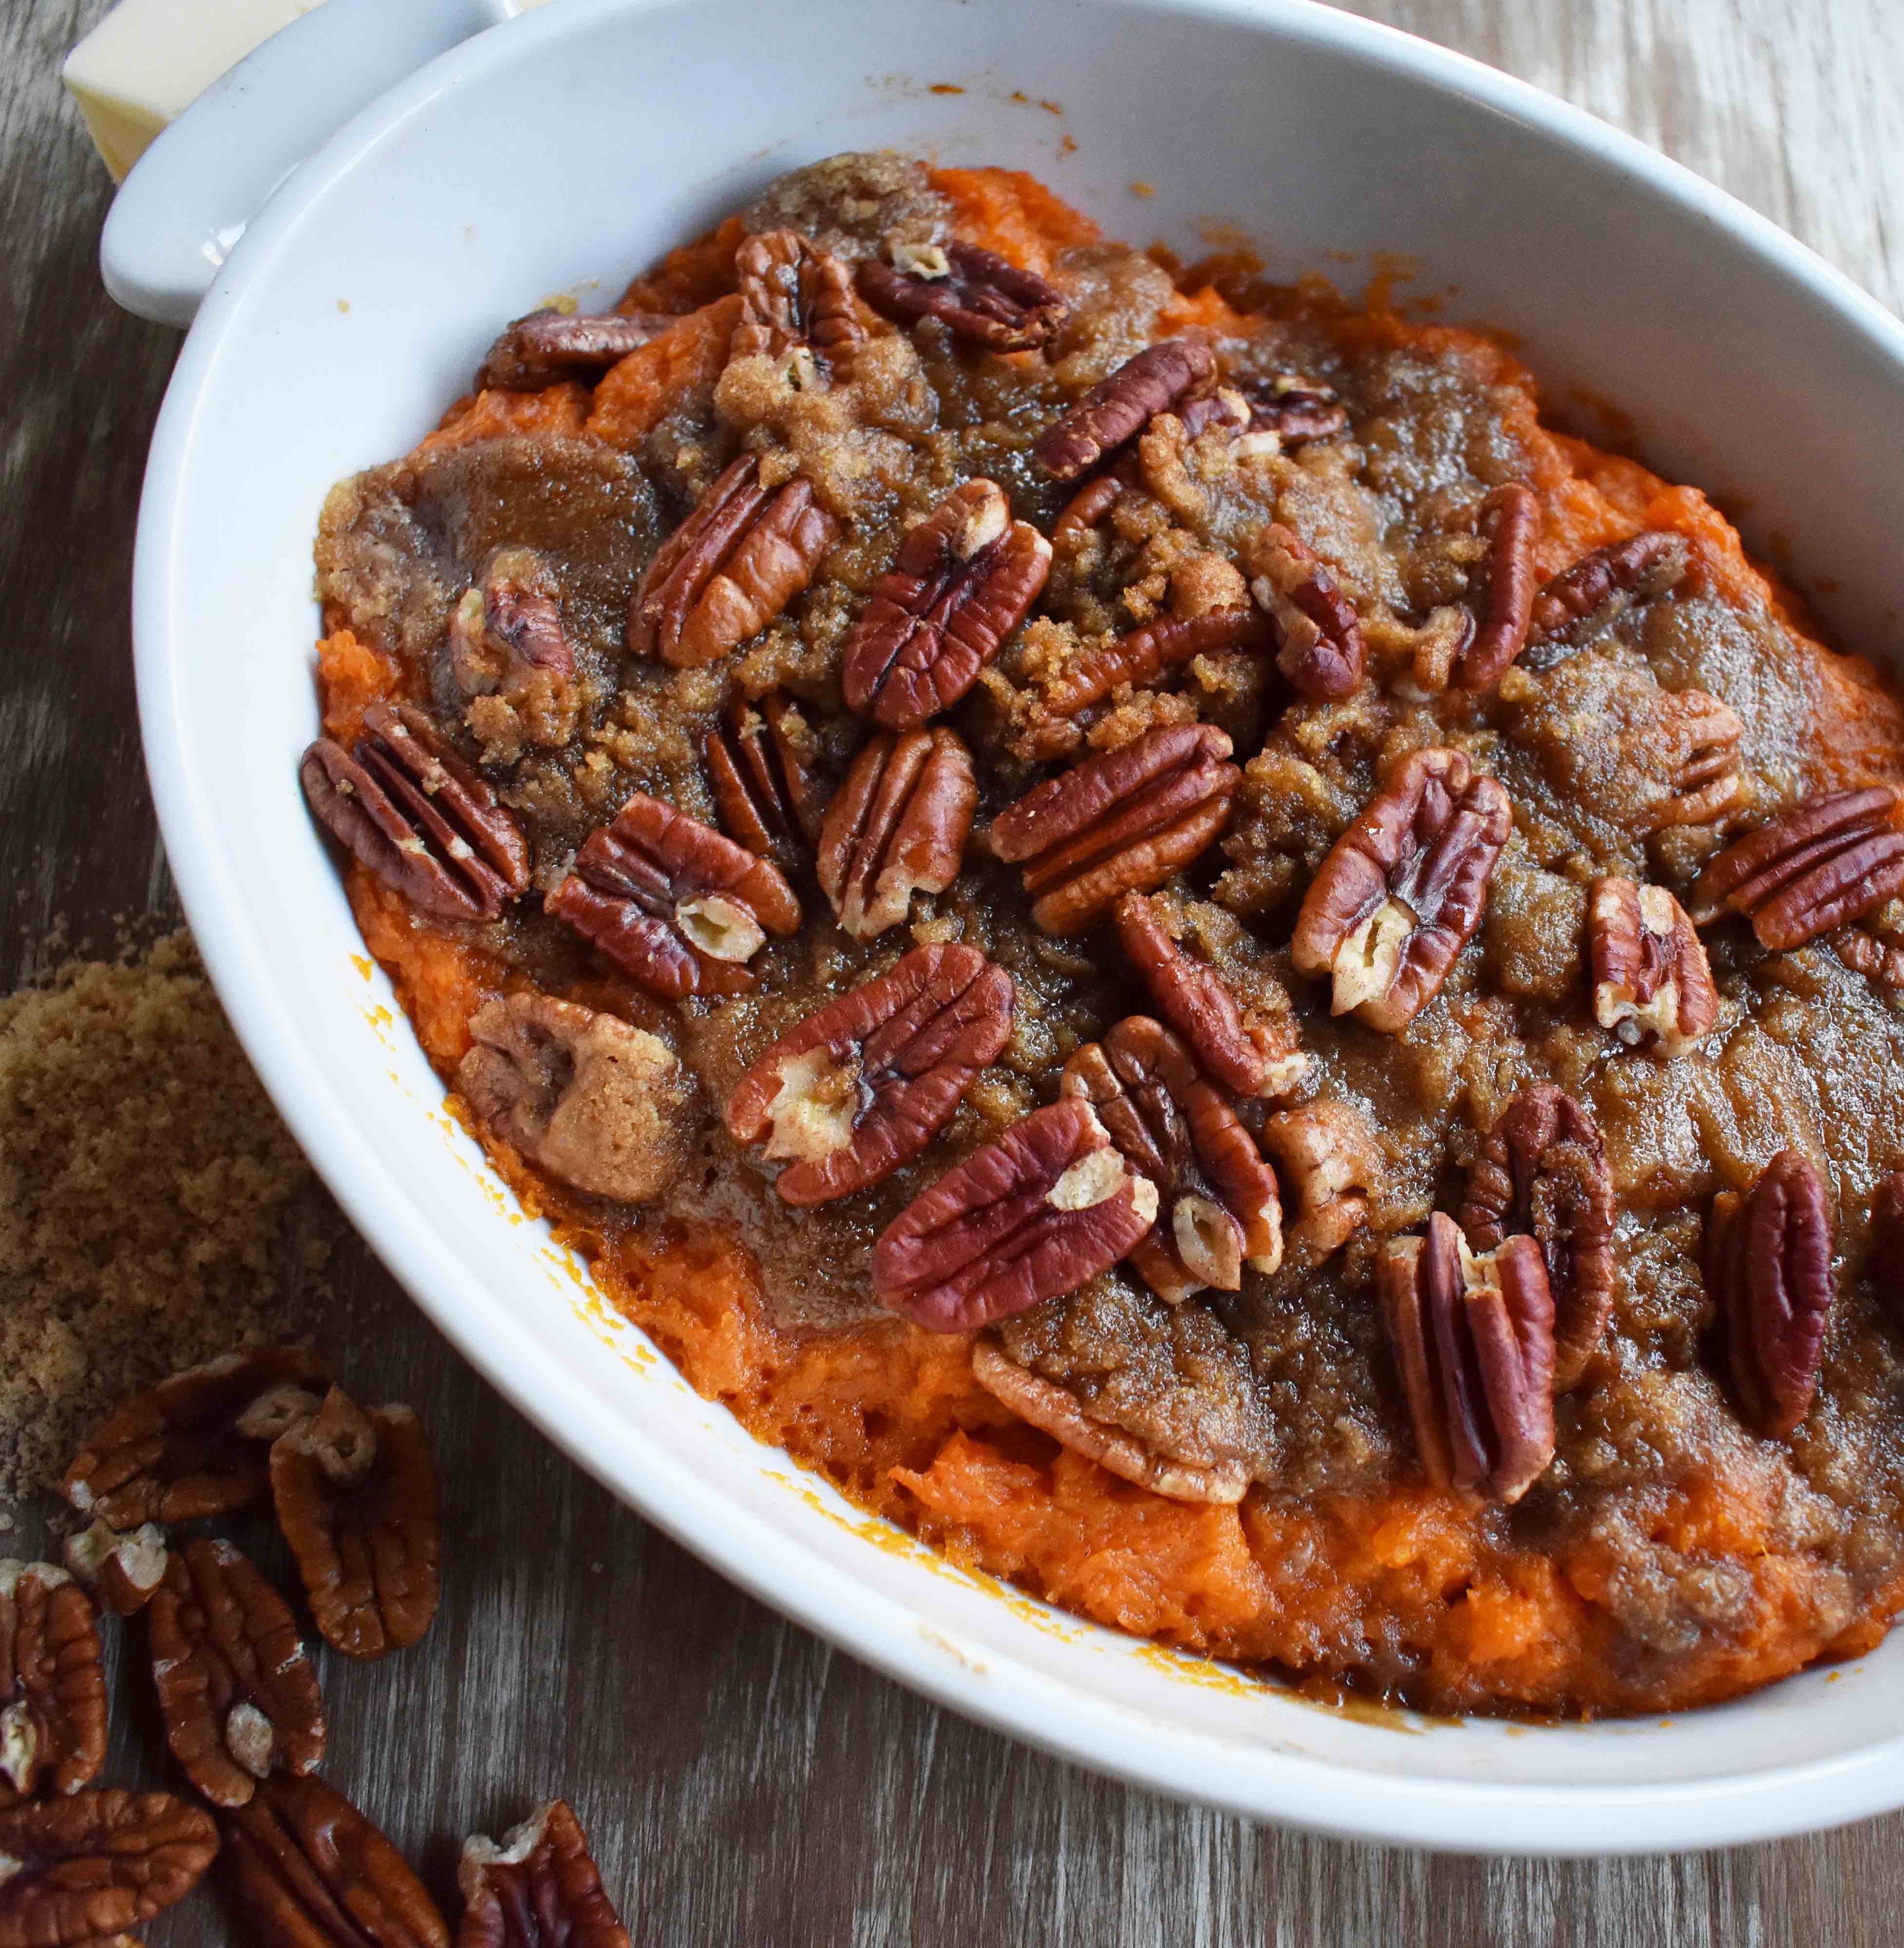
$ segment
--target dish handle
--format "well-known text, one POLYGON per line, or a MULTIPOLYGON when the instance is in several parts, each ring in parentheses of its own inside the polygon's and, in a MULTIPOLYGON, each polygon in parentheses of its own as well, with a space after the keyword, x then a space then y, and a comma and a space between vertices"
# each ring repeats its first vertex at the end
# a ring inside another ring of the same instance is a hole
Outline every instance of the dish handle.
POLYGON ((523 11, 526 0, 326 0, 270 37, 212 85, 153 141, 126 177, 110 209, 101 239, 101 272, 110 296, 123 308, 158 324, 187 327, 249 222, 301 162, 374 98, 440 54, 523 11))

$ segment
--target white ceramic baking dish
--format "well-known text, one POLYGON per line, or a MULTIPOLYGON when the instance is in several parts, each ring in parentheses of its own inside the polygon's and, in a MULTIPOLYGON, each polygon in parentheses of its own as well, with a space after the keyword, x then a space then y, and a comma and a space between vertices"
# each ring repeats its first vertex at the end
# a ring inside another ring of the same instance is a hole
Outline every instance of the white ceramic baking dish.
POLYGON ((296 781, 296 755, 314 731, 311 537, 323 493, 337 476, 405 448, 460 388, 498 324, 560 289, 610 299, 623 275, 711 221, 779 170, 840 148, 896 145, 949 160, 1030 168, 1120 234, 1194 248, 1204 219, 1246 232, 1276 273, 1322 265, 1353 279, 1379 251, 1405 252, 1449 312, 1511 330, 1561 408, 1577 392, 1617 401, 1656 466, 1749 504, 1849 642, 1896 662, 1894 512, 1904 500, 1904 330, 1872 302, 1764 221, 1627 138, 1534 91, 1429 45, 1298 0, 569 0, 472 39, 399 81, 408 62, 481 23, 487 0, 328 0, 162 138, 128 183, 106 240, 108 280, 132 304, 179 315, 209 283, 156 431, 138 536, 134 623, 145 745, 166 845, 194 930, 239 1034, 289 1123, 353 1220, 433 1320, 576 1461, 735 1580, 896 1677, 998 1728, 1164 1791, 1338 1833, 1442 1847, 1576 1853, 1712 1845, 1821 1825, 1904 1804, 1904 1637, 1859 1664, 1805 1675, 1726 1709, 1587 1728, 1391 1722, 1333 1713, 1089 1626, 963 1574, 850 1508, 692 1394, 513 1204, 442 1109, 442 1091, 368 964, 296 781), (229 247, 280 166, 384 81, 396 81, 286 179, 229 247))

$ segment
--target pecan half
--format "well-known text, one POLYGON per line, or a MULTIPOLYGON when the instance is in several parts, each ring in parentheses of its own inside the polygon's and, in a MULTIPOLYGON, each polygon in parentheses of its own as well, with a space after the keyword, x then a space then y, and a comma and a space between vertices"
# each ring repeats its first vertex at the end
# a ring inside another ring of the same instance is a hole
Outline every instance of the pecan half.
POLYGON ((1719 998, 1706 954, 1688 917, 1666 888, 1616 876, 1596 880, 1590 894, 1589 919, 1595 1020, 1629 1047, 1651 1039, 1668 1056, 1677 1056, 1697 1046, 1718 1022, 1719 998))
POLYGON ((703 754, 721 822, 728 835, 750 851, 790 864, 818 843, 823 808, 819 786, 808 764, 812 737, 803 716, 788 698, 778 691, 753 703, 736 696, 719 726, 704 740, 703 754))
POLYGON ((954 238, 940 245, 896 245, 890 264, 872 258, 861 261, 858 287, 870 306, 885 317, 909 328, 931 317, 941 321, 954 335, 1004 352, 1035 349, 1048 343, 1067 318, 1070 307, 1062 293, 1045 279, 975 245, 954 238))
POLYGON ((1035 1112, 922 1192, 880 1235, 871 1257, 873 1288, 883 1304, 933 1331, 964 1331, 1023 1311, 1039 1301, 1070 1292, 1116 1264, 1153 1226, 1159 1204, 1154 1185, 1128 1165, 1089 1104, 1072 1097, 1035 1112))
POLYGON ((1121 944, 1160 1012, 1189 1043, 1201 1066, 1225 1087, 1245 1097, 1272 1097, 1284 1093, 1300 1080, 1309 1065, 1291 1020, 1270 1019, 1241 1006, 1215 969, 1183 948, 1173 935, 1154 898, 1135 892, 1124 895, 1117 906, 1117 920, 1121 944))
POLYGON ((1059 479, 1074 479, 1096 466, 1105 456, 1140 432, 1153 414, 1170 409, 1186 395, 1210 385, 1216 377, 1216 361, 1209 346, 1199 338, 1176 338, 1151 346, 1136 354, 1086 392, 1041 436, 1032 449, 1033 458, 1048 473, 1059 479))
POLYGON ((71 1506, 123 1531, 148 1521, 172 1522, 241 1510, 263 1500, 268 1486, 265 1449, 244 1434, 238 1422, 260 1395, 282 1385, 321 1388, 330 1384, 326 1363, 307 1348, 272 1347, 248 1349, 182 1372, 129 1398, 107 1419, 67 1469, 63 1489, 71 1506))
POLYGON ((678 322, 673 316, 648 313, 572 314, 545 307, 512 321, 492 345, 473 382, 475 390, 537 391, 566 379, 595 377, 678 322))
POLYGON ((784 228, 748 237, 733 259, 743 306, 730 340, 729 358, 756 356, 787 361, 794 383, 802 390, 830 376, 850 377, 853 352, 867 336, 854 304, 851 268, 842 258, 816 247, 798 231, 784 228))
POLYGON ((456 1934, 457 1948, 629 1948, 629 1937, 605 1893, 579 1820, 566 1803, 558 1799, 507 1834, 501 1845, 483 1835, 473 1835, 464 1842, 457 1876, 466 1906, 456 1934))
POLYGON ((1269 382, 1257 382, 1244 388, 1250 411, 1250 424, 1254 430, 1275 432, 1285 447, 1334 436, 1347 428, 1349 416, 1331 389, 1289 375, 1281 375, 1269 382))
POLYGON ((1230 762, 1231 740, 1214 726, 1191 724, 1160 727, 1042 783, 998 815, 991 826, 991 849, 1001 861, 1021 864, 1034 923, 1047 933, 1066 934, 1086 929, 1126 891, 1150 891, 1194 860, 1222 833, 1241 773, 1230 762))
POLYGON ((387 1838, 336 1790, 315 1777, 295 1778, 280 1773, 263 1780, 250 1803, 225 1815, 225 1869, 235 1906, 257 1948, 451 1948, 449 1928, 424 1887, 387 1838))
POLYGON ((1793 948, 1868 913, 1904 888, 1904 833, 1896 824, 1899 794, 1888 787, 1873 786, 1806 799, 1719 854, 1703 870, 1695 887, 1694 917, 1703 923, 1725 910, 1747 917, 1760 945, 1773 951, 1793 948))
POLYGON ((1555 1449, 1553 1306, 1539 1251, 1531 1238, 1514 1236, 1492 1252, 1473 1255, 1452 1220, 1438 1211, 1430 1216, 1427 1236, 1391 1241, 1376 1263, 1377 1302, 1395 1353, 1423 1466, 1436 1485, 1477 1499, 1511 1504, 1520 1498, 1551 1463, 1555 1449))
POLYGON ((1536 587, 1535 557, 1541 526, 1540 504, 1531 489, 1518 482, 1493 489, 1480 502, 1476 516, 1477 527, 1486 541, 1486 552, 1475 574, 1478 600, 1476 634, 1455 665, 1455 682, 1463 690, 1480 691, 1493 685, 1519 656, 1527 640, 1536 587))
POLYGON ((936 894, 951 886, 959 873, 979 795, 970 751, 954 732, 936 726, 931 731, 882 732, 862 750, 825 815, 817 855, 818 877, 843 930, 858 940, 871 940, 906 918, 915 891, 936 894))
POLYGON ((1531 612, 1531 641, 1558 637, 1589 618, 1604 618, 1632 600, 1667 591, 1683 578, 1688 560, 1684 538, 1669 531, 1645 530, 1594 551, 1548 582, 1535 599, 1531 612))
POLYGON ((1321 1100, 1266 1118, 1261 1132, 1262 1146, 1274 1158, 1297 1193, 1297 1219, 1285 1233, 1286 1262, 1306 1270, 1321 1263, 1345 1245, 1368 1220, 1368 1196, 1374 1187, 1382 1160, 1374 1133, 1361 1114, 1341 1103, 1321 1100))
POLYGON ((1051 544, 1029 523, 1012 520, 1007 498, 995 482, 980 478, 964 482, 902 540, 891 568, 876 585, 846 644, 842 667, 843 691, 849 706, 893 729, 915 727, 963 697, 1023 619, 1045 586, 1051 557, 1051 544))
POLYGON ((657 1198, 676 1180, 685 1163, 694 1081, 671 1049, 658 1038, 610 1016, 530 989, 486 1003, 470 1019, 471 1047, 458 1069, 455 1086, 487 1127, 549 1173, 587 1193, 635 1204, 657 1198))
POLYGON ((438 1602, 440 1544, 436 1478, 424 1435, 413 1410, 396 1404, 361 1410, 334 1388, 319 1413, 281 1435, 270 1451, 272 1491, 278 1522, 297 1559, 313 1621, 326 1640, 347 1655, 368 1660, 415 1643, 430 1626, 438 1602))
POLYGON ((123 1535, 103 1521, 95 1521, 88 1528, 68 1537, 63 1551, 68 1571, 90 1591, 100 1608, 123 1618, 142 1610, 163 1579, 169 1555, 164 1532, 157 1525, 147 1523, 123 1535))
POLYGON ((1336 699, 1348 695, 1361 681, 1367 656, 1357 612, 1340 590, 1331 573, 1312 548, 1289 528, 1273 523, 1266 529, 1252 550, 1252 594, 1271 619, 1278 637, 1277 665, 1300 696, 1313 699, 1336 699))
POLYGON ((152 1668, 169 1746, 199 1793, 217 1806, 244 1804, 275 1764, 300 1775, 315 1770, 324 1755, 326 1723, 318 1682, 285 1600, 244 1554, 229 1542, 200 1539, 174 1553, 148 1611, 152 1668))
POLYGON ((1366 1025, 1391 1034, 1405 1028, 1441 988, 1456 958, 1480 923, 1493 868, 1513 826, 1511 801, 1496 779, 1474 774, 1464 753, 1437 746, 1412 752, 1327 856, 1302 904, 1291 944, 1294 963, 1303 973, 1332 977, 1332 1013, 1354 1013, 1366 1025))
POLYGON ((1772 1156, 1744 1193, 1722 1193, 1716 1196, 1707 1229, 1705 1279, 1716 1307, 1732 1387, 1747 1425, 1769 1439, 1788 1437, 1804 1421, 1813 1398, 1834 1299, 1831 1224, 1823 1183, 1803 1154, 1788 1148, 1772 1156))
POLYGON ((408 705, 379 703, 363 712, 365 733, 352 754, 333 740, 321 737, 307 749, 300 762, 300 780, 312 812, 364 866, 423 910, 449 919, 493 920, 529 885, 529 850, 517 825, 479 774, 457 757, 423 712, 408 705))
POLYGON ((771 934, 784 936, 797 931, 802 915, 797 896, 775 866, 660 800, 638 793, 628 800, 610 824, 593 833, 579 850, 571 871, 548 900, 547 910, 569 924, 651 991, 672 1000, 690 994, 731 994, 751 991, 756 978, 746 965, 771 934))
POLYGON ((828 1202, 881 1181, 920 1152, 952 1117, 978 1072, 1000 1053, 1010 1034, 1015 992, 1011 977, 968 945, 939 943, 914 950, 890 970, 811 1014, 780 1039, 743 1078, 727 1108, 726 1126, 738 1143, 764 1145, 766 1159, 785 1164, 776 1181, 782 1199, 799 1207, 828 1202))
POLYGON ((808 586, 821 559, 840 536, 840 523, 815 500, 810 482, 799 476, 772 488, 761 482, 758 458, 749 453, 735 460, 715 482, 693 513, 657 551, 630 601, 627 635, 632 653, 657 656, 673 667, 694 667, 716 660, 759 632, 808 586))
POLYGON ((1239 1291, 1245 1266, 1266 1274, 1276 1270, 1282 1256, 1281 1202, 1276 1178, 1230 1106, 1201 1072, 1189 1047, 1159 1022, 1141 1015, 1120 1019, 1098 1043, 1086 1044, 1067 1062, 1060 1084, 1061 1096, 1088 1100, 1129 1165, 1155 1185, 1159 1200, 1157 1221, 1129 1253, 1132 1264, 1158 1297, 1174 1305, 1205 1288, 1239 1291))
POLYGON ((95 1777, 105 1760, 107 1729, 105 1682, 93 1605, 66 1571, 51 1564, 0 1559, 0 1807, 47 1792, 70 1795, 95 1777))
POLYGON ((1197 1464, 1159 1455, 1129 1433, 1089 1418, 1072 1393, 1017 1365, 998 1348, 981 1340, 972 1348, 973 1377, 1005 1406, 1065 1446, 1123 1478, 1168 1498, 1194 1503, 1230 1506, 1241 1500, 1251 1478, 1240 1463, 1197 1464))
POLYGON ((167 1794, 95 1790, 0 1810, 0 1948, 79 1948, 150 1920, 183 1897, 200 1879, 218 1850, 217 1832, 209 1815, 167 1794))
POLYGON ((1540 1247, 1555 1311, 1555 1384, 1563 1392, 1576 1385, 1604 1334, 1614 1304, 1612 1180, 1601 1133, 1586 1108, 1553 1085, 1541 1083, 1517 1095, 1494 1126, 1472 1171, 1460 1216, 1461 1224, 1475 1251, 1496 1251, 1512 1235, 1530 1235, 1540 1247))

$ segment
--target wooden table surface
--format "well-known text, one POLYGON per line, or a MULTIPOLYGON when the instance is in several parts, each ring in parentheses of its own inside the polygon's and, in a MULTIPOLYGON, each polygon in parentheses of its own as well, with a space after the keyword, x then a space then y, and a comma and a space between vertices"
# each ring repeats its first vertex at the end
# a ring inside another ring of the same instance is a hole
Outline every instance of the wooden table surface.
MULTIPOLYGON (((1705 1855, 1579 1863, 1472 1860, 1336 1844, 1167 1803, 1030 1751, 923 1702, 744 1597, 614 1502, 503 1405, 398 1294, 366 1250, 346 1239, 334 1262, 340 1360, 422 1410, 444 1473, 448 1562, 443 1610, 424 1644, 393 1664, 365 1668, 326 1655, 331 1779, 368 1809, 448 1897, 461 1835, 507 1824, 558 1791, 576 1804, 635 1943, 675 1948, 825 1944, 1873 1944, 1904 1941, 1904 1815, 1805 1840, 1705 1855)), ((175 914, 139 756, 126 619, 135 506, 147 441, 179 339, 116 312, 98 283, 95 251, 110 188, 56 80, 58 61, 108 0, 0 0, 0 976, 11 983, 45 965, 56 918, 76 945, 110 951, 117 917, 175 914)), ((1896 0, 1378 0, 1360 10, 1508 69, 1623 125, 1755 205, 1896 308, 1904 293, 1904 10, 1896 0)), ((203 1892, 148 1931, 151 1948, 223 1940, 223 1921, 203 1892)), ((110 1776, 152 1779, 153 1723, 122 1711, 110 1776)), ((30 1512, 6 1553, 35 1540, 30 1512)))

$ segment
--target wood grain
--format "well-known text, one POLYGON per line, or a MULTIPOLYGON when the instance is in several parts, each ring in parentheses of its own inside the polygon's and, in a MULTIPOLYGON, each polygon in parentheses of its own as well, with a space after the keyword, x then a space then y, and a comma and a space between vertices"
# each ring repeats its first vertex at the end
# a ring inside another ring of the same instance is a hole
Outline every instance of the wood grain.
MULTIPOLYGON (((391 1666, 365 1670, 326 1655, 334 1780, 367 1806, 448 1897, 461 1833, 499 1829, 559 1790, 578 1805, 636 1942, 672 1948, 1006 1943, 1033 1948, 1154 1948, 1154 1944, 1559 1943, 1559 1948, 1876 1943, 1904 1940, 1904 1817, 1806 1840, 1707 1856, 1568 1864, 1461 1860, 1324 1842, 1165 1803, 1028 1751, 924 1704, 743 1597, 607 1497, 494 1398, 347 1238, 333 1267, 342 1366, 423 1410, 443 1466, 450 1549, 443 1613, 425 1644, 391 1666)), ((0 0, 0 605, 7 640, 0 683, 0 977, 17 981, 57 957, 56 918, 77 945, 110 948, 121 917, 163 923, 175 912, 142 779, 125 625, 133 520, 146 441, 178 341, 115 312, 98 286, 94 253, 110 188, 56 82, 57 62, 107 0, 0 0)), ((1517 73, 1633 130, 1789 227, 1891 306, 1904 298, 1904 135, 1893 104, 1904 64, 1904 8, 1874 0, 1384 0, 1361 11, 1517 73)), ((122 1710, 112 1776, 158 1778, 149 1711, 122 1710)), ((152 1948, 225 1939, 216 1905, 203 1894, 148 1933, 152 1948)), ((8 1551, 37 1539, 26 1511, 8 1551)))

